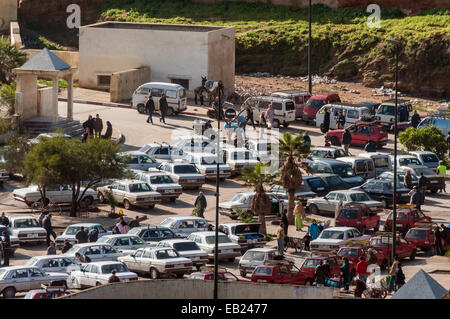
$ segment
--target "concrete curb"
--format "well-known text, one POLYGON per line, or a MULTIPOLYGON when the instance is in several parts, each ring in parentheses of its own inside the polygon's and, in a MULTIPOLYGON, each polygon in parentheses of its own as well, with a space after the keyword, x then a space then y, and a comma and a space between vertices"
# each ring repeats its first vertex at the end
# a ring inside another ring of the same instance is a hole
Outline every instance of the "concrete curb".
MULTIPOLYGON (((96 105, 113 107, 128 108, 132 108, 132 106, 127 104, 123 104, 107 102, 99 102, 83 100, 74 99, 73 102, 74 103, 87 104, 96 105)), ((58 98, 58 101, 67 102, 67 98, 58 98)))

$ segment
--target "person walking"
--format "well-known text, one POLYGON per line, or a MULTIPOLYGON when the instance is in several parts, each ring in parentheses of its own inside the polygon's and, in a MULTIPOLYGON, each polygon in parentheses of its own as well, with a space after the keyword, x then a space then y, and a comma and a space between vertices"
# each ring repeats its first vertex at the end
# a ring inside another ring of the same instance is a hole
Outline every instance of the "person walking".
POLYGON ((410 196, 410 204, 416 205, 416 208, 420 210, 421 210, 421 193, 418 191, 417 186, 412 187, 414 188, 407 194, 410 196))
POLYGON ((112 270, 111 273, 111 275, 108 280, 108 284, 109 283, 121 282, 120 281, 119 277, 116 276, 116 270, 112 270))
POLYGON ((305 249, 306 251, 310 251, 310 245, 311 235, 308 233, 306 233, 304 237, 303 237, 305 249))
POLYGON ((167 96, 163 93, 159 101, 160 117, 160 122, 162 121, 165 125, 165 118, 167 111, 168 107, 168 103, 166 97, 167 96))
POLYGON ((424 173, 422 171, 418 180, 418 190, 420 193, 421 195, 420 202, 423 206, 425 199, 426 187, 428 182, 426 177, 422 174, 424 173))
POLYGON ((9 260, 11 252, 11 246, 10 237, 7 231, 3 231, 2 234, 2 239, 1 244, 3 259, 3 265, 1 266, 5 267, 9 266, 9 260))
POLYGON ((284 255, 284 241, 285 237, 284 226, 282 222, 281 221, 277 230, 277 238, 278 250, 280 254, 280 255, 284 255))
POLYGON ((343 113, 343 111, 340 111, 338 118, 337 125, 338 123, 338 129, 343 129, 345 125, 345 117, 343 113))
POLYGON ((265 117, 268 122, 268 128, 272 129, 274 122, 274 112, 273 105, 270 103, 267 110, 266 111, 265 117))
POLYGON ((75 235, 76 240, 77 238, 77 242, 78 244, 87 243, 88 241, 88 235, 86 231, 85 230, 84 226, 81 226, 80 230, 77 231, 75 235))
POLYGON ((72 246, 68 240, 66 238, 64 241, 64 244, 62 248, 62 254, 66 253, 68 250, 72 248, 72 246))
POLYGON ((103 130, 103 124, 102 120, 99 116, 99 114, 96 114, 96 116, 93 121, 94 137, 99 138, 100 138, 102 130, 103 130))
POLYGON ((411 124, 414 128, 418 128, 417 127, 419 124, 421 120, 420 116, 417 111, 418 110, 415 110, 413 116, 411 118, 411 124))
POLYGON ((324 121, 321 126, 321 129, 322 133, 327 133, 329 131, 330 123, 330 113, 328 109, 326 109, 325 112, 324 117, 324 121))
POLYGON ((311 240, 315 240, 318 236, 320 232, 319 228, 316 222, 316 220, 313 220, 312 225, 311 223, 308 229, 308 232, 311 236, 311 240))
POLYGON ((368 264, 366 261, 364 256, 359 257, 359 261, 356 266, 356 273, 358 276, 365 284, 368 276, 367 271, 368 264))
POLYGON ((137 227, 141 226, 140 225, 140 222, 139 221, 140 217, 138 216, 136 216, 134 220, 132 220, 129 224, 130 229, 137 227))
POLYGON ((57 254, 55 246, 55 243, 52 241, 51 240, 49 247, 47 248, 46 255, 55 255, 57 254))
POLYGON ((199 212, 199 217, 204 218, 204 212, 207 206, 207 201, 203 193, 203 192, 200 191, 199 194, 196 199, 194 203, 194 207, 197 207, 198 204, 200 209, 199 212))
POLYGON ((48 247, 50 244, 50 235, 54 236, 53 237, 53 240, 55 240, 57 236, 56 237, 56 233, 53 230, 51 219, 52 218, 52 214, 48 214, 48 215, 43 221, 43 226, 42 226, 46 231, 46 239, 48 247))
POLYGON ((411 189, 413 188, 411 172, 410 170, 407 170, 404 176, 404 181, 403 181, 406 188, 411 189))
POLYGON ((399 262, 397 254, 394 258, 394 261, 389 271, 388 276, 390 276, 388 289, 388 293, 390 293, 393 291, 397 291, 396 282, 396 273, 398 266, 399 262))
POLYGON ((304 143, 310 147, 311 145, 311 139, 309 135, 309 132, 308 131, 304 131, 303 135, 304 143))
POLYGON ((350 272, 349 261, 347 257, 344 257, 344 262, 342 266, 341 265, 341 270, 343 278, 344 290, 347 291, 349 290, 350 280, 351 280, 350 276, 350 272))
POLYGON ((87 127, 88 131, 88 136, 90 135, 91 137, 94 133, 94 121, 92 116, 90 114, 88 117, 88 120, 83 123, 83 128, 86 129, 87 127))
POLYGON ((323 262, 324 261, 320 260, 319 265, 316 266, 314 273, 314 279, 316 283, 316 287, 323 287, 325 286, 326 278, 326 271, 324 267, 323 266, 323 262))
POLYGON ((283 227, 286 239, 288 236, 288 232, 289 222, 287 216, 285 212, 282 212, 281 221, 282 224, 283 222, 283 227))
POLYGON ((145 108, 148 115, 147 121, 145 122, 153 124, 153 122, 152 117, 155 110, 155 105, 153 99, 151 95, 149 95, 148 100, 146 103, 145 108))
POLYGON ((98 240, 98 236, 99 232, 97 228, 98 227, 93 227, 88 233, 88 242, 96 242, 98 240))
POLYGON ((442 185, 440 191, 441 192, 443 191, 445 194, 446 190, 446 170, 447 170, 446 166, 445 166, 443 161, 440 161, 440 164, 437 169, 438 169, 438 174, 443 180, 441 184, 442 185))
POLYGON ((342 143, 344 147, 345 152, 347 152, 348 153, 350 145, 352 141, 352 137, 351 134, 348 129, 345 129, 342 139, 342 143))
POLYGON ((107 125, 106 131, 104 135, 101 135, 101 138, 106 139, 111 139, 112 135, 112 123, 111 125, 110 121, 106 121, 106 125, 107 125))
POLYGON ((434 231, 435 239, 436 254, 439 255, 444 255, 443 250, 442 243, 443 235, 440 230, 440 226, 436 226, 434 231))
POLYGON ((402 266, 401 263, 399 263, 396 272, 396 282, 397 290, 401 288, 405 283, 405 276, 402 270, 402 266))
POLYGON ((249 105, 247 105, 246 108, 246 116, 247 122, 249 122, 251 123, 254 130, 256 129, 254 121, 254 116, 252 107, 249 105))
POLYGON ((4 212, 2 212, 0 219, 0 224, 6 227, 8 227, 9 223, 9 219, 6 217, 4 212))
POLYGON ((116 225, 116 226, 119 230, 120 234, 127 234, 129 230, 129 226, 128 225, 125 221, 123 216, 121 216, 119 217, 119 221, 116 225))
POLYGON ((40 227, 43 227, 43 221, 48 214, 48 211, 46 210, 42 210, 38 218, 38 223, 40 227))
POLYGON ((294 214, 296 230, 298 231, 302 230, 303 226, 303 219, 306 217, 305 210, 301 202, 302 201, 297 201, 294 210, 293 214, 294 214))

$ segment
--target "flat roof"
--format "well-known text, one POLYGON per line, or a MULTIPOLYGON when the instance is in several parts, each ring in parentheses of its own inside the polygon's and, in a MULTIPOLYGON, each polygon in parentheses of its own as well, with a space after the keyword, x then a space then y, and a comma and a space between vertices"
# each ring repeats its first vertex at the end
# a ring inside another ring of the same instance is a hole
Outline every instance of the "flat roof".
POLYGON ((223 29, 233 28, 234 27, 222 26, 212 26, 198 25, 176 24, 169 24, 147 23, 123 22, 109 21, 93 24, 80 27, 83 28, 98 28, 121 29, 134 29, 132 30, 140 29, 160 31, 172 31, 195 32, 206 32, 215 31, 223 29))

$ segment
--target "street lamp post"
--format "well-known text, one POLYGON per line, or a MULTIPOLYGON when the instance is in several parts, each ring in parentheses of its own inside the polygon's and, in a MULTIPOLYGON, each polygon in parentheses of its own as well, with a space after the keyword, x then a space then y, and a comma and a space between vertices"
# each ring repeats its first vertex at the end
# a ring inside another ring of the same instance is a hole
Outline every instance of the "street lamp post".
POLYGON ((309 0, 308 14, 309 18, 309 28, 308 47, 308 90, 310 94, 311 96, 312 94, 312 87, 311 68, 311 45, 312 39, 311 32, 311 26, 312 6, 312 0, 309 0))

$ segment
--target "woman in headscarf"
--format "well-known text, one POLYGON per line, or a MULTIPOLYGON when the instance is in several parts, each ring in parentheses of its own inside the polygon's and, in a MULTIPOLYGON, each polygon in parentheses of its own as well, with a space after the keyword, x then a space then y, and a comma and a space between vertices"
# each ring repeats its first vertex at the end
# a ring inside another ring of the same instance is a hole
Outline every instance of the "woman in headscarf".
POLYGON ((294 209, 294 212, 296 230, 299 231, 303 228, 303 220, 305 217, 305 211, 300 201, 297 201, 296 205, 294 209))
POLYGON ((266 118, 269 122, 270 124, 270 128, 274 127, 273 126, 274 116, 274 112, 272 104, 270 103, 266 112, 266 118))

